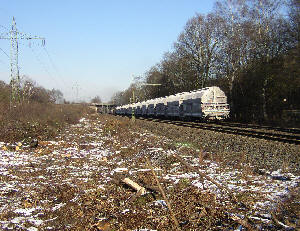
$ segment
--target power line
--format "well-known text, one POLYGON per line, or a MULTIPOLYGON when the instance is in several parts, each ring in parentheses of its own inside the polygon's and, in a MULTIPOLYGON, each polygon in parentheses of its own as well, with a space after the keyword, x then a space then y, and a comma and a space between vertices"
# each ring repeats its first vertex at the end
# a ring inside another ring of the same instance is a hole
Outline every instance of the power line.
POLYGON ((1 48, 0 49, 8 58, 10 58, 8 54, 1 48))
MULTIPOLYGON (((1 48, 0 49, 8 58, 10 58, 8 54, 1 48)), ((5 65, 7 65, 7 63, 2 61, 1 59, 0 62, 5 65)))
POLYGON ((53 60, 50 55, 47 49, 46 50, 46 46, 43 46, 45 53, 46 53, 49 60, 53 68, 56 72, 58 76, 59 76, 61 81, 62 81, 65 86, 66 86, 66 84, 59 71, 57 67, 53 61, 53 60))
POLYGON ((35 36, 29 36, 22 32, 18 31, 15 20, 13 16, 11 30, 5 35, 7 36, 0 36, 0 39, 6 39, 11 41, 11 50, 10 57, 11 75, 10 73, 11 81, 11 102, 14 101, 20 101, 20 79, 18 62, 18 58, 19 46, 18 41, 19 39, 34 40, 41 40, 43 46, 45 43, 45 38, 43 38, 35 36))
POLYGON ((20 85, 20 81, 18 57, 19 50, 18 49, 21 43, 20 39, 25 40, 29 42, 29 46, 35 58, 42 68, 54 82, 58 85, 67 86, 52 58, 49 52, 45 46, 45 39, 35 36, 29 36, 17 30, 16 25, 15 19, 13 17, 13 22, 10 30, 1 24, 0 27, 4 28, 4 29, 9 32, 0 34, 0 39, 7 39, 11 40, 11 55, 9 56, 4 50, 0 48, 0 49, 6 56, 10 58, 11 70, 11 82, 12 92, 11 96, 14 101, 18 97, 20 85), (45 53, 51 65, 46 65, 47 62, 43 62, 41 56, 41 52, 37 52, 31 45, 32 40, 42 40, 42 46, 45 53), (56 74, 52 75, 54 74, 48 69, 51 66, 54 70, 56 74), (61 81, 59 85, 57 80, 61 81), (59 77, 57 78, 56 80, 55 76, 59 77))
POLYGON ((46 65, 41 59, 34 49, 31 47, 30 48, 36 59, 43 69, 50 77, 53 81, 54 79, 55 84, 58 85, 57 81, 56 80, 48 69, 46 65))

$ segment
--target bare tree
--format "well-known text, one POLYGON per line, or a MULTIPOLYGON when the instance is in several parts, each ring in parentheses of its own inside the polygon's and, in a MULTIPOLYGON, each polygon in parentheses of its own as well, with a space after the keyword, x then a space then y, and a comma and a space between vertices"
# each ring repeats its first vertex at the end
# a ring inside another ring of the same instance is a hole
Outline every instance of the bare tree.
POLYGON ((183 32, 180 35, 177 42, 175 43, 175 47, 178 53, 185 57, 189 57, 191 60, 192 66, 196 71, 198 79, 197 84, 197 88, 205 86, 207 80, 211 75, 210 71, 217 57, 218 52, 217 51, 222 42, 219 40, 220 26, 220 22, 221 18, 213 14, 209 14, 206 16, 197 14, 197 15, 189 20, 186 25, 183 32))
POLYGON ((291 24, 291 37, 295 39, 296 46, 299 43, 300 39, 300 1, 298 0, 289 0, 288 4, 289 12, 289 16, 291 24))
MULTIPOLYGON (((277 56, 284 51, 286 51, 284 43, 280 42, 281 38, 285 34, 281 25, 284 20, 280 13, 282 2, 281 0, 248 0, 249 12, 249 17, 254 23, 254 29, 251 40, 253 41, 253 46, 255 51, 253 54, 253 58, 257 60, 258 59, 264 62, 269 63, 271 59, 277 56)), ((267 100, 266 91, 268 84, 271 78, 266 71, 263 76, 262 83, 262 91, 261 95, 262 99, 262 109, 263 117, 266 121, 268 119, 267 108, 267 100)))
POLYGON ((50 92, 50 96, 53 103, 62 104, 64 101, 63 94, 60 90, 56 89, 53 88, 50 92))
MULTIPOLYGON (((299 45, 299 0, 218 0, 215 5, 215 9, 212 13, 205 15, 197 14, 189 20, 175 43, 172 51, 165 54, 160 62, 148 70, 141 81, 145 83, 161 83, 159 87, 155 88, 147 86, 142 86, 135 82, 126 90, 117 94, 115 98, 123 104, 129 103, 134 91, 137 97, 142 100, 173 94, 178 92, 191 90, 218 82, 229 92, 231 107, 234 112, 235 104, 244 107, 244 114, 250 107, 254 115, 258 115, 262 118, 268 119, 268 113, 271 114, 272 100, 279 102, 281 97, 273 98, 282 80, 276 73, 277 69, 284 68, 283 63, 286 58, 285 54, 292 54, 296 52, 294 48, 299 45), (281 13, 288 12, 282 8, 285 1, 289 1, 289 18, 281 13), (250 96, 253 100, 249 103, 250 96), (246 99, 241 99, 244 95, 246 99)), ((292 66, 296 58, 292 58, 288 66, 292 66)), ((291 80, 294 75, 290 74, 291 80)), ((288 93, 292 96, 296 94, 288 93)))
POLYGON ((102 102, 102 101, 100 97, 101 96, 95 96, 95 97, 91 99, 91 103, 97 103, 95 104, 100 103, 102 102))
POLYGON ((162 91, 164 91, 164 95, 168 95, 173 94, 184 91, 194 90, 194 89, 198 88, 197 85, 198 81, 197 74, 192 67, 192 63, 191 59, 187 56, 183 56, 182 54, 178 54, 176 51, 172 52, 166 53, 162 61, 161 66, 162 71, 163 75, 162 87, 162 91))
MULTIPOLYGON (((251 23, 245 19, 245 15, 247 11, 247 6, 243 0, 226 0, 216 2, 215 7, 215 14, 217 14, 223 18, 222 31, 222 44, 220 54, 221 60, 218 66, 219 71, 222 71, 228 80, 230 95, 232 95, 233 86, 237 76, 238 72, 242 67, 246 65, 249 55, 249 40, 247 37, 251 23)), ((231 98, 231 108, 233 109, 234 106, 231 98)))
POLYGON ((110 103, 118 105, 122 105, 122 96, 123 92, 121 91, 117 91, 119 92, 115 92, 111 98, 110 101, 110 103))
MULTIPOLYGON (((224 19, 223 33, 222 58, 225 62, 218 70, 222 70, 228 79, 230 95, 232 96, 235 82, 238 75, 252 63, 257 62, 263 62, 268 63, 273 58, 287 51, 290 46, 286 31, 287 25, 287 20, 280 14, 282 5, 282 0, 223 0, 216 3, 214 12, 224 19)), ((264 120, 268 117, 266 108, 266 90, 270 76, 268 76, 266 69, 260 79, 262 82, 261 87, 262 109, 264 120)), ((234 109, 233 100, 230 101, 233 111, 234 109)))
POLYGON ((21 98, 22 102, 30 103, 30 99, 31 97, 34 93, 36 85, 36 82, 31 79, 30 78, 26 76, 22 76, 21 81, 21 98))

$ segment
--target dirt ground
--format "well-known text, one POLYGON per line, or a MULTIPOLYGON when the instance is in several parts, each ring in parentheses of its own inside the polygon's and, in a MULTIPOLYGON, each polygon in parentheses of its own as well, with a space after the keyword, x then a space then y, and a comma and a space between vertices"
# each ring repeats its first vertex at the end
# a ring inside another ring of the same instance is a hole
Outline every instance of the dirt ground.
MULTIPOLYGON (((0 143, 0 229, 5 230, 174 230, 295 230, 300 227, 299 183, 300 179, 296 165, 285 162, 274 168, 268 168, 268 164, 263 168, 240 150, 234 153, 229 150, 215 151, 213 142, 220 142, 220 134, 206 133, 202 137, 211 143, 192 142, 189 131, 158 124, 138 121, 134 124, 127 118, 104 115, 90 115, 81 119, 77 125, 71 125, 53 140, 40 140, 37 147, 32 147, 28 144, 17 144, 0 143), (144 189, 137 191, 123 180, 129 178, 144 189), (175 129, 181 137, 169 135, 175 129)), ((282 148, 290 154, 300 146, 287 147, 282 148)), ((269 143, 269 156, 277 155, 269 143)), ((243 147, 239 137, 236 142, 239 147, 243 147)), ((255 149, 249 144, 247 150, 255 149)))

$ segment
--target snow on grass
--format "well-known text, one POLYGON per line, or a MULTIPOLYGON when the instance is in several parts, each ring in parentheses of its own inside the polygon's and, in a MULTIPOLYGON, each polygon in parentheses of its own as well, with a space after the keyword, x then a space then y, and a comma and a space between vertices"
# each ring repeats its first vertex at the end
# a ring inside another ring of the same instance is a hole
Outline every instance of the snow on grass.
MULTIPOLYGON (((89 183, 92 179, 90 178, 93 173, 103 170, 98 163, 101 158, 111 155, 110 151, 103 149, 103 140, 93 140, 90 142, 80 142, 88 137, 97 137, 96 132, 88 133, 87 129, 91 127, 88 119, 82 118, 79 124, 71 126, 64 136, 58 136, 56 141, 47 141, 45 145, 41 144, 36 150, 32 149, 15 151, 8 151, 0 150, 0 178, 2 179, 0 183, 0 211, 2 214, 0 222, 0 229, 38 230, 38 228, 44 221, 40 218, 38 214, 49 213, 49 211, 54 212, 63 208, 66 204, 65 202, 57 203, 57 197, 54 196, 45 200, 40 200, 35 202, 35 197, 41 188, 48 187, 55 191, 57 185, 64 183, 74 186, 74 182, 82 182, 89 183), (90 146, 87 150, 78 148, 85 145, 90 146), (25 224, 31 224, 31 227, 25 229, 25 224), (44 154, 45 149, 50 149, 50 151, 44 154), (80 133, 82 130, 86 131, 79 134, 75 134, 76 131, 80 133), (85 164, 81 165, 81 161, 85 161, 85 164), (36 202, 40 206, 34 206, 36 202)), ((78 199, 80 195, 77 195, 70 201, 75 203, 78 199)), ((5 143, 1 143, 0 146, 5 146, 5 143)), ((104 185, 101 185, 101 189, 104 189, 104 185)))
MULTIPOLYGON (((247 192, 261 194, 260 199, 253 206, 253 208, 261 212, 266 212, 274 207, 274 203, 279 202, 295 187, 300 184, 300 176, 296 176, 291 173, 282 173, 281 169, 270 173, 266 176, 248 174, 246 178, 248 180, 242 179, 244 173, 240 170, 234 169, 223 169, 220 173, 220 167, 217 163, 206 160, 205 163, 206 168, 201 170, 200 171, 230 189, 235 194, 247 192), (274 176, 278 176, 275 179, 274 176)), ((219 188, 211 182, 205 179, 203 181, 198 173, 188 172, 190 173, 174 174, 167 174, 163 179, 172 180, 176 184, 182 179, 186 179, 191 181, 191 184, 205 191, 214 192, 218 198, 223 198, 223 193, 219 188)), ((170 172, 178 172, 178 164, 175 162, 173 170, 171 168, 170 172)), ((200 167, 198 163, 197 165, 195 159, 193 166, 197 166, 200 167)))
MULTIPOLYGON (((47 225, 58 217, 53 218, 53 214, 64 210, 71 203, 78 204, 82 193, 88 194, 100 190, 104 192, 113 174, 124 173, 134 176, 138 174, 147 174, 152 171, 143 162, 130 167, 134 160, 115 157, 129 149, 134 149, 134 145, 138 146, 140 142, 145 142, 153 145, 139 153, 136 153, 134 158, 143 158, 144 154, 152 156, 156 159, 167 157, 177 154, 177 150, 165 150, 160 147, 151 147, 158 144, 152 142, 153 135, 149 133, 142 133, 132 132, 141 138, 135 138, 133 143, 122 143, 111 137, 101 136, 103 130, 100 124, 93 123, 88 119, 82 118, 79 124, 72 126, 53 141, 47 141, 45 145, 35 150, 31 149, 16 151, 0 151, 0 229, 38 230, 41 225, 47 229, 56 229, 52 224, 47 225), (72 195, 65 200, 61 199, 65 190, 62 186, 74 189, 72 195), (105 142, 110 142, 119 148, 111 150, 106 147, 105 142), (42 196, 49 192, 53 193, 38 200, 37 195, 42 196), (96 180, 96 186, 90 186, 96 180), (49 215, 44 217, 45 213, 49 215)), ((265 171, 265 175, 244 174, 243 170, 230 168, 224 168, 218 163, 207 159, 200 165, 198 159, 190 155, 180 155, 193 166, 216 181, 224 185, 238 195, 242 193, 248 193, 257 196, 252 206, 254 211, 251 217, 265 223, 270 222, 270 211, 276 202, 280 201, 295 187, 300 183, 300 177, 280 170, 272 172, 265 171)), ((173 162, 167 166, 162 161, 161 166, 153 166, 159 178, 171 181, 176 185, 182 180, 204 191, 215 193, 218 199, 222 199, 224 194, 216 185, 206 179, 202 180, 199 174, 183 168, 182 164, 178 162, 173 162)), ((150 204, 166 209, 166 202, 162 200, 156 200, 150 204)), ((129 208, 119 212, 123 214, 131 213, 129 208)), ((0 146, 8 145, 0 142, 0 146)))

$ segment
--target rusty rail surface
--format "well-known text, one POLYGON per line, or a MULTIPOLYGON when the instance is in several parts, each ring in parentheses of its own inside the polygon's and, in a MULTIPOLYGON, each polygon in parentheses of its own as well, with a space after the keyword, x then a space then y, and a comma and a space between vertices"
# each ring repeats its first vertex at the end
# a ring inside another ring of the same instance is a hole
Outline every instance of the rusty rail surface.
POLYGON ((292 128, 283 128, 267 126, 262 126, 251 124, 234 123, 222 122, 214 123, 182 121, 180 120, 174 120, 154 118, 143 118, 141 117, 137 119, 162 123, 166 123, 175 125, 180 126, 208 130, 230 134, 239 135, 255 138, 275 141, 293 144, 300 144, 300 129, 292 128))

